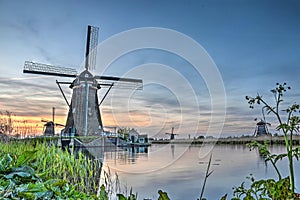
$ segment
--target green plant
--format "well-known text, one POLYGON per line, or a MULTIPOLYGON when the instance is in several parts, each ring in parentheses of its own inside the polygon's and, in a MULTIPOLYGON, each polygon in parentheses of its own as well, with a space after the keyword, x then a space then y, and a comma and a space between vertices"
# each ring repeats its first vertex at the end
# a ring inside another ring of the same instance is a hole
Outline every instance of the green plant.
POLYGON ((290 188, 289 178, 279 179, 281 180, 276 181, 273 179, 268 179, 264 180, 264 179, 256 181, 252 175, 246 178, 251 182, 250 188, 248 190, 245 186, 245 182, 244 182, 239 186, 234 188, 234 198, 231 199, 234 200, 241 200, 239 199, 248 200, 260 200, 279 199, 294 200, 296 196, 290 189, 289 186, 290 188))
POLYGON ((279 181, 281 178, 282 180, 282 176, 276 164, 277 164, 278 161, 283 159, 283 158, 287 156, 287 154, 285 153, 277 155, 278 154, 273 154, 269 151, 268 146, 268 141, 264 141, 264 143, 262 144, 256 141, 252 141, 252 142, 248 144, 248 145, 251 151, 252 150, 255 148, 257 148, 259 151, 261 157, 265 159, 265 162, 271 162, 271 163, 275 170, 278 176, 279 181))
POLYGON ((249 145, 251 149, 258 148, 261 156, 264 157, 266 162, 270 162, 275 169, 277 173, 278 177, 278 182, 272 179, 255 181, 253 177, 248 178, 252 183, 249 189, 246 189, 243 182, 239 187, 234 188, 234 193, 237 197, 233 199, 240 199, 243 195, 244 199, 268 199, 267 197, 274 199, 293 199, 296 197, 295 190, 295 180, 293 159, 296 158, 298 161, 300 154, 300 147, 293 148, 293 135, 299 131, 300 119, 298 115, 296 114, 300 112, 300 105, 295 103, 285 109, 281 109, 281 104, 283 101, 283 96, 287 90, 291 90, 291 87, 287 86, 286 83, 281 84, 277 83, 276 88, 271 90, 274 96, 275 100, 275 105, 271 106, 259 93, 256 97, 245 96, 251 109, 253 109, 255 104, 262 104, 262 111, 267 111, 267 114, 274 114, 279 124, 276 129, 282 132, 285 141, 286 153, 278 154, 272 154, 268 149, 268 143, 260 144, 254 141, 249 145), (289 177, 283 178, 277 166, 277 161, 282 159, 287 157, 289 165, 289 177))
POLYGON ((158 192, 159 196, 158 200, 170 200, 170 199, 167 194, 168 193, 161 191, 163 190, 159 190, 158 192))
POLYGON ((77 190, 66 181, 61 179, 42 179, 36 171, 35 169, 36 151, 25 151, 21 156, 11 155, 7 153, 2 153, 0 159, 0 198, 3 199, 71 199, 98 199, 95 195, 91 194, 91 195, 81 192, 77 190))
POLYGON ((16 140, 5 143, 0 143, 0 156, 6 154, 10 154, 14 158, 23 159, 24 163, 29 157, 28 152, 34 152, 34 160, 32 160, 31 165, 35 170, 39 177, 45 180, 52 179, 61 179, 65 180, 77 190, 85 193, 89 193, 96 194, 98 189, 100 175, 101 169, 101 164, 99 160, 94 160, 90 159, 81 151, 77 152, 73 151, 71 153, 64 151, 60 148, 58 148, 50 142, 36 140, 34 139, 25 141, 21 140, 18 141, 16 140))
POLYGON ((107 193, 104 185, 101 185, 99 193, 97 196, 102 200, 108 200, 108 194, 107 193))
POLYGON ((136 200, 136 198, 134 194, 131 194, 127 197, 126 197, 122 194, 117 194, 119 200, 136 200))
MULTIPOLYGON (((246 96, 246 100, 248 100, 249 107, 253 109, 255 104, 261 104, 263 105, 262 109, 267 111, 267 114, 273 113, 280 124, 277 126, 277 130, 282 132, 284 136, 285 143, 286 149, 286 154, 282 154, 278 156, 273 156, 275 161, 279 158, 281 159, 287 156, 289 164, 289 173, 290 189, 293 193, 295 190, 295 182, 294 171, 293 158, 299 159, 299 148, 293 148, 293 134, 299 131, 300 117, 295 114, 300 112, 300 105, 295 103, 285 109, 281 109, 281 104, 283 101, 283 96, 287 90, 291 90, 291 87, 286 85, 286 83, 281 84, 277 83, 276 88, 271 90, 274 96, 275 100, 275 105, 271 106, 259 93, 256 97, 252 97, 246 96)), ((272 165, 276 167, 276 162, 272 165)), ((271 161, 273 159, 268 159, 271 161)), ((278 177, 281 179, 281 176, 278 177)))

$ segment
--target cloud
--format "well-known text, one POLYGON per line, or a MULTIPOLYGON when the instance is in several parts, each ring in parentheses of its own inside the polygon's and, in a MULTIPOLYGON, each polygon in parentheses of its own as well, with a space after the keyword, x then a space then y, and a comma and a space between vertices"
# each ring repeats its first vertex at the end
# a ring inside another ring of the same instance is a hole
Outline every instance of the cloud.
MULTIPOLYGON (((49 79, 45 77, 35 78, 23 78, 13 78, 9 79, 0 77, 0 86, 2 89, 2 93, 0 94, 1 104, 2 109, 8 110, 15 113, 19 115, 31 117, 32 116, 47 116, 51 113, 51 107, 56 107, 59 112, 65 112, 67 107, 60 92, 55 83, 53 79, 49 79)), ((58 112, 57 111, 57 115, 59 116, 66 115, 58 112)), ((66 91, 67 96, 70 96, 70 91, 66 91)))

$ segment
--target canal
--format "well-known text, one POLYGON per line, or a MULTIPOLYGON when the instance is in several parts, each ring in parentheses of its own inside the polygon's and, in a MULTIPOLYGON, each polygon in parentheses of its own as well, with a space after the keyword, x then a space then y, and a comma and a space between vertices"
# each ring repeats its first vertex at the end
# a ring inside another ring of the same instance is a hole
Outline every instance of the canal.
MULTIPOLYGON (((205 190, 204 197, 210 200, 220 199, 223 195, 227 193, 229 198, 233 196, 233 187, 238 186, 244 181, 248 183, 246 177, 252 174, 256 179, 267 178, 272 178, 277 179, 276 173, 270 163, 266 165, 264 161, 259 155, 258 151, 254 150, 250 151, 246 145, 202 145, 174 144, 153 144, 150 147, 122 149, 123 148, 108 148, 104 154, 104 170, 110 173, 111 181, 115 184, 117 178, 118 189, 126 193, 132 188, 133 193, 138 193, 138 199, 158 199, 158 190, 166 191, 172 200, 177 200, 188 199, 195 200, 199 198, 207 167, 210 153, 212 156, 212 163, 210 169, 213 173, 209 177, 207 181, 205 190)), ((300 174, 300 161, 295 161, 296 179, 296 185, 298 193, 300 188, 300 182, 297 178, 300 174)), ((284 177, 288 175, 287 160, 283 160, 278 163, 284 177)), ((274 153, 280 153, 285 151, 284 145, 271 145, 270 150, 274 153)))

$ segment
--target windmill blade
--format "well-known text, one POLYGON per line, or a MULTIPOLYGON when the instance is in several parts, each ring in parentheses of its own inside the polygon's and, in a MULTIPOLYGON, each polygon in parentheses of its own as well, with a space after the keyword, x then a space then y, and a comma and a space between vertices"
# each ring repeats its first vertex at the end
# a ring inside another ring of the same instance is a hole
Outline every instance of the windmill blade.
POLYGON ((112 85, 116 88, 125 89, 133 89, 142 90, 143 88, 143 82, 141 79, 125 78, 109 76, 96 76, 93 78, 97 79, 97 80, 100 85, 104 85, 107 86, 112 85))
POLYGON ((76 69, 71 68, 61 67, 44 64, 27 61, 25 61, 23 72, 24 73, 38 74, 45 75, 55 76, 68 77, 75 77, 77 76, 77 72, 76 69))
POLYGON ((64 124, 56 123, 55 122, 55 126, 60 126, 65 127, 65 125, 64 124))
POLYGON ((45 123, 49 122, 49 121, 45 119, 41 119, 41 122, 45 122, 45 123))
POLYGON ((89 24, 88 29, 87 36, 86 51, 85 58, 86 58, 85 62, 85 66, 86 70, 93 70, 95 69, 96 61, 97 49, 98 39, 99 27, 90 26, 89 24))

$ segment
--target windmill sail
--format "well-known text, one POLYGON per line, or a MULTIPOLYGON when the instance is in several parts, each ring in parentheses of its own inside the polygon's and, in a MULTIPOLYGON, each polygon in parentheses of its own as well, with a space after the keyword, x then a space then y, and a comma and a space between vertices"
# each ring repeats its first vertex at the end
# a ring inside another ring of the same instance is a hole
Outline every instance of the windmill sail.
POLYGON ((98 42, 98 35, 99 29, 98 27, 90 26, 90 25, 88 26, 87 39, 85 59, 85 66, 86 70, 94 70, 96 65, 97 46, 98 42))
POLYGON ((25 61, 23 72, 24 73, 38 74, 45 75, 57 76, 66 77, 75 77, 77 76, 77 72, 76 69, 71 68, 61 67, 44 64, 27 61, 25 61))
POLYGON ((112 85, 115 87, 113 88, 127 89, 131 89, 142 90, 143 88, 143 81, 140 79, 125 78, 109 76, 95 76, 94 78, 97 80, 100 85, 108 86, 112 85))

